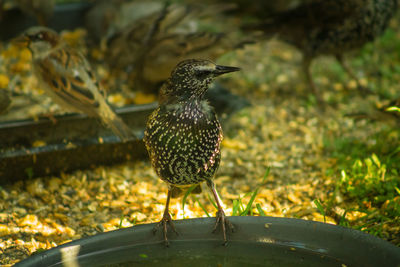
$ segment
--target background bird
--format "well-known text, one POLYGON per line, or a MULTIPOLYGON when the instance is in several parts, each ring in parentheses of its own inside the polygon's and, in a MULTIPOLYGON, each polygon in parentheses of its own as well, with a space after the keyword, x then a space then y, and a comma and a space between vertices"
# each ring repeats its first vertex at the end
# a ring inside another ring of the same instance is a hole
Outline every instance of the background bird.
POLYGON ((213 182, 213 178, 220 162, 220 146, 223 136, 221 126, 213 109, 203 97, 209 86, 216 77, 223 74, 240 70, 240 68, 217 65, 210 61, 189 59, 178 64, 160 90, 159 107, 152 113, 147 122, 144 139, 153 167, 160 178, 168 184, 168 196, 162 220, 158 225, 163 227, 164 239, 168 245, 167 232, 168 222, 176 233, 176 231, 169 213, 169 202, 171 197, 178 196, 180 192, 189 186, 201 184, 204 180, 212 192, 218 207, 215 229, 221 223, 224 239, 226 243, 226 228, 233 229, 233 227, 226 218, 213 182))
POLYGON ((29 29, 21 36, 15 40, 15 43, 27 46, 32 53, 34 71, 42 86, 45 91, 56 103, 70 111, 81 112, 85 113, 90 116, 100 118, 103 123, 112 129, 112 131, 124 141, 134 138, 133 134, 130 128, 118 117, 107 103, 105 97, 105 93, 97 79, 85 57, 78 52, 67 45, 59 36, 56 32, 48 28, 42 27, 34 27, 29 29))
POLYGON ((360 48, 366 43, 372 41, 384 31, 397 8, 397 4, 396 0, 314 0, 312 1, 307 1, 293 9, 274 14, 255 26, 245 26, 244 29, 254 29, 261 30, 264 34, 263 38, 269 38, 274 36, 297 47, 303 54, 303 60, 302 67, 307 81, 314 92, 320 103, 321 97, 313 81, 310 68, 313 59, 321 55, 334 55, 344 69, 357 83, 359 87, 361 87, 357 77, 345 63, 344 58, 344 54, 351 50, 360 48))
MULTIPOLYGON (((206 58, 214 61, 220 56, 247 43, 251 42, 251 38, 245 37, 232 30, 221 31, 209 30, 217 24, 212 21, 225 21, 224 12, 233 9, 236 5, 228 4, 209 5, 193 4, 167 4, 150 2, 150 12, 129 23, 118 23, 126 27, 114 26, 105 43, 106 61, 112 70, 122 70, 123 73, 128 72, 131 85, 136 89, 147 91, 157 91, 161 83, 167 79, 171 71, 180 61, 191 58, 206 58), (201 23, 209 26, 202 28, 201 23)), ((138 6, 137 10, 141 10, 138 6)))

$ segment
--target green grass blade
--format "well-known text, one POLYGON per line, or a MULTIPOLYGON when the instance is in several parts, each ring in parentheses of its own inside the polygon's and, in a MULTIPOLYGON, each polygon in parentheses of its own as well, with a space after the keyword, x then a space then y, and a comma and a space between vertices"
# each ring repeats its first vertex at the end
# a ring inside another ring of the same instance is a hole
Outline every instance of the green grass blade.
POLYGON ((194 196, 192 197, 196 200, 194 201, 197 202, 202 209, 206 214, 207 217, 212 217, 210 215, 205 208, 200 202, 198 198, 194 196))
POLYGON ((120 220, 118 228, 121 229, 122 227, 124 216, 125 215, 121 215, 120 218, 120 220))
POLYGON ((343 214, 340 219, 339 224, 341 226, 348 226, 348 224, 346 218, 347 211, 345 210, 343 213, 343 214))
POLYGON ((266 216, 266 215, 261 206, 258 202, 256 205, 256 207, 258 211, 261 216, 266 216))
POLYGON ((268 166, 264 175, 262 183, 264 183, 266 180, 270 172, 270 167, 268 166))
POLYGON ((319 200, 320 199, 316 199, 313 201, 317 208, 320 213, 322 214, 324 218, 324 222, 326 222, 326 213, 324 208, 319 200))
POLYGON ((233 203, 232 216, 237 216, 239 213, 239 209, 240 209, 239 205, 239 201, 235 199, 234 198, 233 203))
POLYGON ((246 216, 250 214, 248 213, 252 214, 252 206, 260 188, 261 188, 261 185, 264 184, 270 172, 270 167, 267 167, 267 168, 264 175, 262 183, 259 185, 257 187, 253 193, 251 193, 251 197, 246 207, 240 214, 240 216, 246 216))
POLYGON ((318 199, 316 199, 313 201, 317 208, 320 213, 324 216, 326 215, 325 212, 325 211, 322 205, 318 199))
POLYGON ((254 201, 258 193, 259 188, 256 188, 256 189, 252 194, 250 199, 246 207, 240 214, 240 216, 247 216, 249 213, 252 207, 254 201))

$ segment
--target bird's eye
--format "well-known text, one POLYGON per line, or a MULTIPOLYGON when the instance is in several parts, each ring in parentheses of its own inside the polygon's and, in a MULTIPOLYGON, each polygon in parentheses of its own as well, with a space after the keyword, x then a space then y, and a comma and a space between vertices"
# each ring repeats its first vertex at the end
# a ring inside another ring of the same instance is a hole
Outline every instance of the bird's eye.
POLYGON ((196 76, 200 79, 203 79, 209 76, 212 72, 209 70, 199 70, 196 72, 196 76))
POLYGON ((36 33, 38 34, 30 35, 29 38, 33 41, 39 41, 44 39, 44 34, 42 33, 36 33))

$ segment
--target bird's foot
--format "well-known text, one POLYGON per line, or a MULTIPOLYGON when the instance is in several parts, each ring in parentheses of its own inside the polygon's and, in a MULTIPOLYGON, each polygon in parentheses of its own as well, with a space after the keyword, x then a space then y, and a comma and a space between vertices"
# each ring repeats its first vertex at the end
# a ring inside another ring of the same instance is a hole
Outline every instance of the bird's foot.
POLYGON ((216 222, 213 230, 213 234, 217 229, 219 224, 221 225, 223 234, 224 241, 223 245, 226 245, 227 243, 227 237, 226 233, 227 229, 231 231, 232 232, 234 232, 234 227, 232 223, 227 219, 225 214, 223 210, 221 209, 219 209, 216 214, 216 222))
POLYGON ((171 229, 178 235, 178 232, 177 232, 171 216, 169 213, 164 213, 163 217, 159 223, 153 228, 153 234, 155 234, 162 225, 164 239, 165 245, 166 246, 168 247, 169 246, 169 242, 167 236, 168 229, 167 224, 169 224, 171 229))

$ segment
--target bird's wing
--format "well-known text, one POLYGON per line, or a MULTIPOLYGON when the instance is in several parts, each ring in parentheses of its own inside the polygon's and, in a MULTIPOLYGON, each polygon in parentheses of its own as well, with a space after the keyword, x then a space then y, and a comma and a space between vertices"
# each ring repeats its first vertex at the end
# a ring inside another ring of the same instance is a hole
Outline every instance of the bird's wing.
POLYGON ((38 62, 38 68, 44 80, 56 95, 70 105, 76 107, 76 109, 84 111, 90 114, 93 112, 81 109, 94 108, 99 106, 98 100, 99 94, 103 93, 100 86, 87 61, 78 53, 69 49, 60 49, 50 54, 44 59, 38 62))
POLYGON ((194 33, 183 33, 171 34, 164 36, 158 40, 156 45, 151 52, 150 56, 154 56, 165 53, 173 56, 179 56, 192 54, 213 48, 218 44, 221 39, 224 35, 223 33, 196 32, 194 33))
POLYGON ((181 61, 185 59, 196 58, 206 58, 211 60, 215 60, 220 56, 227 52, 239 47, 247 42, 242 38, 233 38, 227 34, 223 33, 199 32, 193 33, 172 33, 159 38, 147 55, 144 62, 138 65, 143 66, 143 76, 147 81, 156 82, 164 81, 170 74, 173 68, 181 61))

